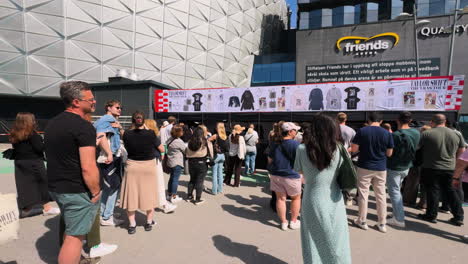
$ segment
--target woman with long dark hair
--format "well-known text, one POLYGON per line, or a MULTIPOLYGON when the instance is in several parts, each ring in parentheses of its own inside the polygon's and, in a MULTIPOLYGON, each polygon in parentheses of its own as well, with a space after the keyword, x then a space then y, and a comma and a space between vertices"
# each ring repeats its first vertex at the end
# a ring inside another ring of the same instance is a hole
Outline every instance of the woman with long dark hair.
POLYGON ((209 156, 213 159, 213 150, 212 143, 206 139, 204 131, 202 127, 198 127, 193 130, 193 135, 189 141, 188 146, 186 150, 186 158, 188 159, 190 179, 188 187, 187 201, 190 201, 197 205, 201 204, 205 201, 201 198, 203 192, 204 182, 208 169, 207 161, 209 156), (193 194, 194 188, 196 192, 196 196, 194 200, 193 194))
POLYGON ((36 215, 42 213, 45 215, 56 215, 60 213, 59 208, 52 207, 49 202, 50 198, 48 192, 46 169, 44 162, 44 144, 42 138, 36 131, 36 123, 35 116, 31 113, 21 112, 17 114, 15 122, 11 131, 9 139, 13 146, 14 152, 15 181, 16 181, 18 207, 20 211, 20 218, 36 215), (35 209, 34 206, 39 204, 43 205, 43 209, 35 209))
POLYGON ((121 207, 127 210, 129 222, 128 233, 133 235, 136 231, 136 223, 135 214, 137 209, 146 212, 146 222, 144 226, 145 231, 152 231, 152 226, 156 223, 153 221, 154 209, 159 206, 157 186, 157 164, 160 163, 160 153, 164 153, 164 147, 154 131, 146 129, 144 125, 145 119, 144 114, 137 110, 132 116, 132 129, 125 132, 123 138, 124 145, 128 153, 128 158, 121 188, 121 207))
POLYGON ((305 188, 302 199, 301 232, 303 263, 324 263, 331 264, 338 263, 342 264, 351 263, 351 256, 349 240, 349 235, 346 212, 341 191, 337 181, 337 172, 342 162, 339 149, 339 139, 340 131, 336 122, 328 116, 318 114, 313 116, 309 124, 304 127, 303 143, 297 149, 294 169, 305 177, 305 188))

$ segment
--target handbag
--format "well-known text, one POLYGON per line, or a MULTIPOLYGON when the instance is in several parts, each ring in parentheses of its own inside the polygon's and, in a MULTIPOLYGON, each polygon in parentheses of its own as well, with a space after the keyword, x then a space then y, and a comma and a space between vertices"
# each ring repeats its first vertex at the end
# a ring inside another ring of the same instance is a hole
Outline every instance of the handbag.
POLYGON ((18 238, 19 226, 19 212, 17 203, 16 194, 0 194, 0 217, 3 221, 0 222, 0 245, 4 244, 18 238))
MULTIPOLYGON (((163 170, 164 173, 169 174, 171 173, 171 169, 168 165, 168 156, 166 155, 162 162, 162 166, 163 170)), ((167 145, 167 149, 169 149, 169 145, 176 139, 172 139, 167 145)))
POLYGON ((11 160, 14 160, 15 156, 14 158, 14 149, 12 148, 10 148, 2 152, 3 158, 11 160))
POLYGON ((342 162, 337 172, 338 173, 337 178, 337 182, 341 190, 350 190, 356 188, 357 184, 357 173, 354 166, 352 161, 347 151, 342 144, 338 144, 339 149, 342 162))

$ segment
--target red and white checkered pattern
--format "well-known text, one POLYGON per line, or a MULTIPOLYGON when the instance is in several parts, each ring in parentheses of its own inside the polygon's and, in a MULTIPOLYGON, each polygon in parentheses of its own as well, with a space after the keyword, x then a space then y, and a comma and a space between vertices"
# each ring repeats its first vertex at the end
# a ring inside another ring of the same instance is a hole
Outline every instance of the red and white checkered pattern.
POLYGON ((450 76, 449 79, 449 85, 448 85, 446 93, 445 110, 449 111, 450 110, 457 110, 457 111, 461 109, 463 92, 464 84, 464 76, 462 75, 459 75, 455 76, 450 76))
POLYGON ((154 111, 157 112, 168 112, 169 110, 169 101, 168 96, 169 98, 169 94, 167 91, 163 90, 155 90, 154 103, 154 111))

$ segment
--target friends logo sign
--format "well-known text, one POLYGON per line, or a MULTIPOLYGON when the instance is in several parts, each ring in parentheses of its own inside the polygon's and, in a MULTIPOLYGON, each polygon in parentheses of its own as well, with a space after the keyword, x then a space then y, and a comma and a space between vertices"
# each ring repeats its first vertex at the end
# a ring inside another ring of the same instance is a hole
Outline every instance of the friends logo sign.
POLYGON ((359 36, 346 36, 341 38, 337 40, 336 45, 337 51, 343 51, 344 55, 367 56, 375 56, 378 52, 382 52, 395 46, 399 43, 400 39, 399 35, 395 33, 391 32, 387 32, 373 36, 368 38, 359 36))

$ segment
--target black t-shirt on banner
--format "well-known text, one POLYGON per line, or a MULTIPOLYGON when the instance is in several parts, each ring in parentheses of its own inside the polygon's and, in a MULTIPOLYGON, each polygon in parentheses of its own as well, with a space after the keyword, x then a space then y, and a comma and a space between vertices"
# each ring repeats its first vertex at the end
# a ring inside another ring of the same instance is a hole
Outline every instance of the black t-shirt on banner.
POLYGON ((76 114, 68 112, 63 112, 48 122, 44 137, 45 145, 45 151, 47 159, 47 173, 49 190, 58 193, 78 193, 89 192, 83 178, 79 152, 80 147, 96 146, 96 132, 91 123, 85 120, 76 114))
POLYGON ((126 149, 128 153, 128 159, 135 160, 151 160, 155 158, 160 158, 160 153, 156 148, 161 145, 161 140, 155 135, 154 131, 150 130, 142 129, 132 129, 134 130, 129 130, 124 133, 123 140, 126 149))

